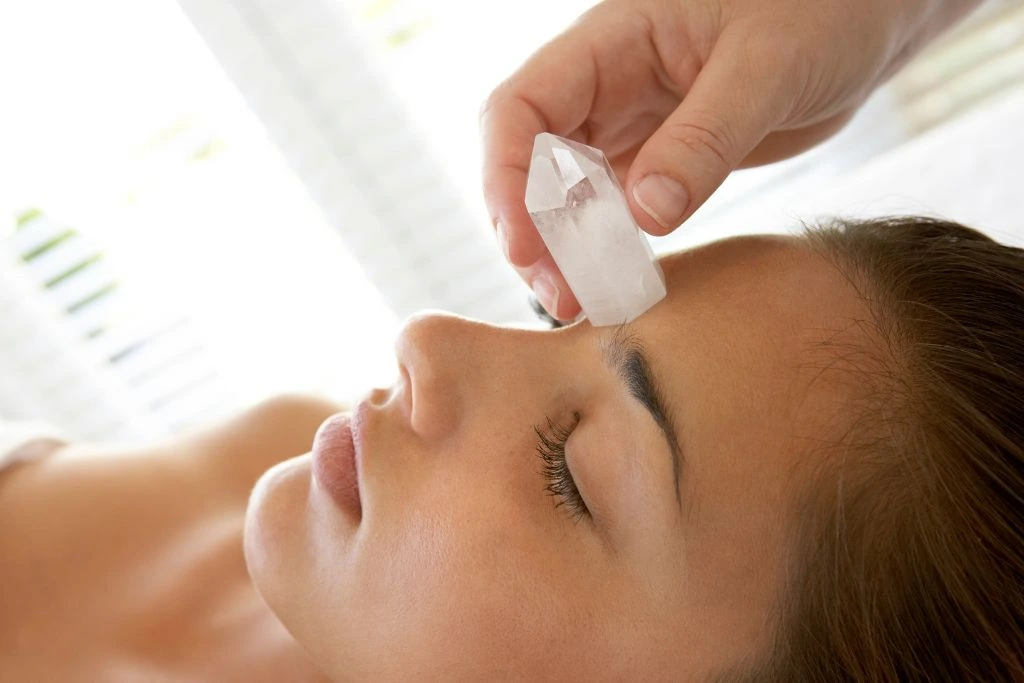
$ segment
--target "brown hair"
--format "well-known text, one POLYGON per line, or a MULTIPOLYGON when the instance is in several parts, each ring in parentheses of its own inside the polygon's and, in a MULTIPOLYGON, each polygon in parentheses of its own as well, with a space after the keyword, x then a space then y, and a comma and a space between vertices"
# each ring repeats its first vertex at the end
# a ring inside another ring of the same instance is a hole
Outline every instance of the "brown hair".
POLYGON ((1024 681, 1024 250, 1002 245, 972 229, 941 220, 903 217, 868 221, 838 221, 806 231, 807 244, 833 262, 865 300, 882 353, 872 354, 871 387, 868 408, 838 449, 802 509, 797 573, 787 592, 773 651, 748 681, 822 681, 1024 681))

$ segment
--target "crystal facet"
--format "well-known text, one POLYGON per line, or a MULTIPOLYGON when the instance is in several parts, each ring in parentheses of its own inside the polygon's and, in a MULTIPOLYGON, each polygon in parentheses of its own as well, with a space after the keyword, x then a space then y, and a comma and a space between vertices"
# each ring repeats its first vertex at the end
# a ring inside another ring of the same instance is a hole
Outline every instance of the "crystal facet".
POLYGON ((632 217, 624 193, 601 150, 547 133, 536 136, 526 190, 526 206, 544 242, 591 323, 600 326, 630 322, 666 296, 666 290, 663 273, 645 237, 632 217))

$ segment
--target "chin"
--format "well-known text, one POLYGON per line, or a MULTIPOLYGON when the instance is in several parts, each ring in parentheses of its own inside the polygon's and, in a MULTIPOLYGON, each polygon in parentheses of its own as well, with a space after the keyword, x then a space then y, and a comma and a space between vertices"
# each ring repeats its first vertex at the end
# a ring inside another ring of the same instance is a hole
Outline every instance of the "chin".
POLYGON ((284 627, 322 670, 333 673, 332 681, 369 680, 364 676, 339 675, 338 672, 361 671, 349 652, 338 645, 349 641, 344 626, 357 621, 344 607, 343 597, 337 594, 346 581, 344 557, 349 549, 344 540, 351 524, 329 496, 316 485, 312 473, 312 457, 308 454, 276 464, 258 480, 249 498, 244 528, 244 555, 249 574, 258 593, 284 627))
POLYGON ((308 454, 281 462, 265 472, 257 482, 249 498, 244 528, 244 555, 249 574, 257 590, 275 613, 294 603, 297 597, 289 594, 304 585, 304 579, 314 562, 309 555, 311 545, 308 541, 310 529, 309 508, 311 481, 311 459, 308 454))

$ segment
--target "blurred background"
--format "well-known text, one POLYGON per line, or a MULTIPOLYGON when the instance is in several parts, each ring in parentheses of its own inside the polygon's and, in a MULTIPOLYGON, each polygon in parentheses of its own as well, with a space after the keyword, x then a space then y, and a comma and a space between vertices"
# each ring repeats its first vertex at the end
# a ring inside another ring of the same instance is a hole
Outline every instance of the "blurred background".
MULTIPOLYGON (((47 420, 80 439, 143 439, 192 428, 282 391, 308 391, 346 401, 393 377, 392 338, 404 316, 424 308, 439 308, 494 322, 529 323, 527 292, 500 259, 480 195, 477 111, 491 89, 594 2, 584 0, 493 2, 442 0, 35 0, 0 7, 0 417, 47 420)), ((654 244, 659 251, 696 244, 725 234, 777 227, 777 216, 889 152, 912 143, 930 130, 998 103, 1024 88, 1024 2, 989 0, 971 19, 938 41, 873 98, 846 130, 825 145, 787 162, 735 174, 683 230, 654 244)))

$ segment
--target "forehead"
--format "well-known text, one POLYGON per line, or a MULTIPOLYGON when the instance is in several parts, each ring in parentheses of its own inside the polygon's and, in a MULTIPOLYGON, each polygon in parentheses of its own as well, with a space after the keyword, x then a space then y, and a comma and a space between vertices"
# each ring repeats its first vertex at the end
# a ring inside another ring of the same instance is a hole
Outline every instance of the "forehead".
POLYGON ((851 397, 856 390, 855 373, 831 372, 853 344, 863 344, 867 311, 841 272, 797 238, 760 236, 731 239, 662 259, 670 295, 636 322, 635 331, 648 348, 652 367, 678 425, 686 462, 681 480, 683 502, 689 520, 685 547, 701 548, 699 563, 692 553, 680 552, 693 563, 685 569, 708 596, 734 593, 751 605, 769 598, 778 576, 771 572, 785 543, 786 514, 805 479, 794 475, 817 450, 840 435, 851 418, 851 397), (752 565, 763 568, 754 581, 747 571, 752 565))
POLYGON ((839 353, 863 342, 869 312, 843 274, 799 238, 783 236, 752 236, 725 240, 661 259, 669 290, 667 298, 637 321, 636 330, 650 348, 655 372, 664 377, 666 394, 695 394, 721 402, 720 414, 734 414, 742 407, 752 416, 762 415, 766 422, 761 428, 781 432, 786 425, 795 426, 799 415, 813 416, 805 403, 812 392, 817 402, 839 390, 821 372, 835 364, 839 353))
POLYGON ((665 274, 669 293, 665 300, 638 321, 671 348, 671 336, 681 328, 705 338, 715 333, 721 335, 715 342, 738 351, 750 344, 760 356, 770 355, 779 360, 787 354, 813 347, 868 316, 868 311, 842 272, 798 237, 790 236, 761 235, 732 238, 664 257, 660 261, 665 274))

